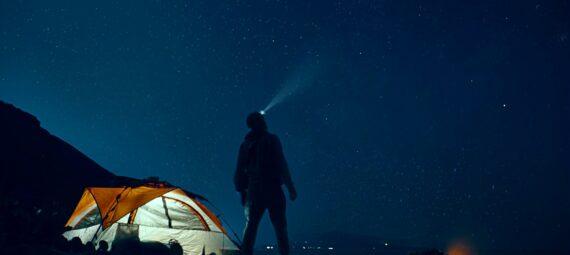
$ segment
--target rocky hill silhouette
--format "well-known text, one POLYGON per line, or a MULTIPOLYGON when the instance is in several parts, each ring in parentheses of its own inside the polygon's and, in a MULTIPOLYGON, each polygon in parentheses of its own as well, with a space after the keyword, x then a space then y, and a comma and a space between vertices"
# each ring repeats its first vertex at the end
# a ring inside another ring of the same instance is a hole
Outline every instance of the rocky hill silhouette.
POLYGON ((86 186, 106 186, 131 185, 139 180, 117 176, 102 167, 69 144, 50 133, 42 127, 40 121, 32 115, 21 110, 10 104, 0 101, 0 168, 2 176, 0 180, 0 247, 0 251, 6 249, 4 243, 10 246, 25 245, 46 245, 59 238, 64 229, 63 227, 86 186))

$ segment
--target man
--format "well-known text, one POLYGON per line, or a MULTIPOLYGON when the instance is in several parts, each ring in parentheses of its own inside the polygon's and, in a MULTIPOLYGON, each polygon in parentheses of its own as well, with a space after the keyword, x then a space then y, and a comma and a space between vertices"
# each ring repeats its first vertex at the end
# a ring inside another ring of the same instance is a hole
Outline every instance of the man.
POLYGON ((251 129, 240 146, 236 171, 234 177, 235 188, 241 194, 241 202, 245 209, 246 223, 241 250, 243 255, 252 255, 258 227, 264 212, 267 209, 276 234, 280 255, 289 255, 289 247, 285 213, 286 207, 286 200, 280 185, 284 184, 288 188, 290 200, 295 200, 297 196, 279 140, 277 136, 268 132, 264 117, 261 113, 255 112, 248 115, 247 120, 247 126, 251 129))

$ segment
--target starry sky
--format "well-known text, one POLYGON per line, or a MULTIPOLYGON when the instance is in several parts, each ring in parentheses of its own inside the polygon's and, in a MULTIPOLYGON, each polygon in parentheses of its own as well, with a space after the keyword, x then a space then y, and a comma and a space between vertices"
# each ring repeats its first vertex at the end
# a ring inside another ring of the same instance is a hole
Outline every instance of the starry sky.
MULTIPOLYGON (((243 213, 231 182, 239 145, 247 131, 245 120, 247 113, 263 109, 282 88, 298 82, 266 116, 270 131, 280 136, 300 198, 288 206, 290 239, 309 233, 317 234, 332 231, 363 234, 422 245, 446 245, 455 240, 465 240, 477 248, 569 248, 570 216, 570 94, 569 1, 327 1, 240 1, 172 0, 108 1, 0 1, 0 98, 37 116, 45 129, 59 136, 114 173, 139 178, 156 176, 209 198, 238 233, 243 229, 243 213)), ((265 219, 258 243, 274 241, 269 221, 265 219)))

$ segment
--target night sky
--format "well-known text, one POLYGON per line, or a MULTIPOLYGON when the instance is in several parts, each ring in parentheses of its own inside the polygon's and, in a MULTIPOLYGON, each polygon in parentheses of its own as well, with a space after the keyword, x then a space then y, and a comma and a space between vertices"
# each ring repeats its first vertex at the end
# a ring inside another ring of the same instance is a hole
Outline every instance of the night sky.
MULTIPOLYGON (((422 245, 444 245, 463 239, 476 248, 570 248, 570 58, 570 1, 290 1, 185 1, 181 0, 129 1, 0 1, 0 98, 37 116, 47 130, 66 141, 115 174, 141 178, 156 176, 209 198, 240 235, 245 220, 232 183, 238 148, 247 130, 244 119, 248 113, 263 109, 282 88, 294 84, 286 97, 266 114, 269 130, 280 137, 300 199, 288 205, 290 238, 333 231, 364 234, 422 245)), ((275 240, 269 221, 265 218, 258 244, 275 240)))

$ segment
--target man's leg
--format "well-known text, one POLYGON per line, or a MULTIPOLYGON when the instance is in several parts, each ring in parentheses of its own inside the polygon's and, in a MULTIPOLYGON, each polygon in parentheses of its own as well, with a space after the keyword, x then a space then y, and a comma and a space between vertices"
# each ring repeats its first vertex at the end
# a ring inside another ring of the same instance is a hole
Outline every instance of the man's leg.
POLYGON ((280 189, 274 195, 274 197, 269 203, 268 209, 271 221, 274 227, 275 232, 279 251, 281 255, 289 255, 289 246, 287 229, 286 216, 286 202, 285 197, 282 190, 280 189))
POLYGON ((241 255, 252 255, 256 237, 257 232, 259 224, 264 212, 265 208, 258 203, 252 203, 249 200, 246 204, 245 209, 246 225, 244 231, 241 250, 241 255))

